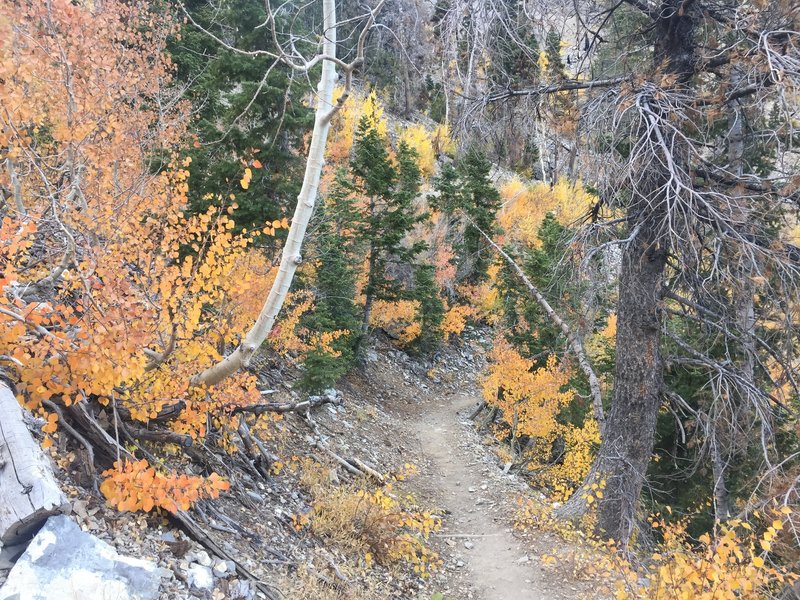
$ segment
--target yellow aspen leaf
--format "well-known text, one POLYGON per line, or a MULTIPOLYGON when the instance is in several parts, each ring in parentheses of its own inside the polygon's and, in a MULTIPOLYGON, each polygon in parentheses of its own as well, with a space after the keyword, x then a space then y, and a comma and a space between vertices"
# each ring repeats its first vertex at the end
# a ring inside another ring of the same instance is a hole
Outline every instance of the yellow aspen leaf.
POLYGON ((252 172, 250 168, 246 168, 244 174, 243 178, 240 180, 240 184, 243 189, 248 190, 252 176, 252 172))

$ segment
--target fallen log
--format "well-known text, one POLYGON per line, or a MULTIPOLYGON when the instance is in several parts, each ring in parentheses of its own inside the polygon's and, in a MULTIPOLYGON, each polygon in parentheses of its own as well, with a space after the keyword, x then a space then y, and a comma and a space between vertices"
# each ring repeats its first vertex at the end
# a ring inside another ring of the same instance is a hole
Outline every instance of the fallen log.
POLYGON ((132 427, 128 426, 128 431, 134 437, 141 440, 175 444, 185 448, 193 446, 193 440, 189 435, 181 434, 164 430, 151 430, 138 427, 132 427))
POLYGON ((57 484, 48 459, 26 425, 24 413, 9 385, 0 379, 0 542, 4 547, 22 543, 31 538, 50 516, 62 512, 68 505, 68 501, 57 484))
POLYGON ((485 401, 481 401, 470 415, 469 414, 468 420, 472 421, 473 420, 486 408, 487 404, 485 401))
POLYGON ((312 396, 306 400, 295 402, 280 403, 276 402, 237 407, 232 410, 231 414, 234 415, 245 413, 260 415, 268 412, 277 413, 286 413, 293 412, 302 413, 326 404, 331 404, 335 406, 341 405, 341 398, 337 396, 328 394, 320 396, 312 396))

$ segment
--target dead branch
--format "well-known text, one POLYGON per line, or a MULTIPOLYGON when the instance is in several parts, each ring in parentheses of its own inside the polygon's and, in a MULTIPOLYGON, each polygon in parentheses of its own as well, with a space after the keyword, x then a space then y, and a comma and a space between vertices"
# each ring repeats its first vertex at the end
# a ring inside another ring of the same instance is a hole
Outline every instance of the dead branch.
POLYGON ((341 405, 341 399, 325 395, 323 396, 313 396, 304 401, 281 403, 269 403, 253 405, 249 406, 237 407, 230 413, 233 415, 244 413, 259 415, 266 413, 277 413, 304 412, 326 404, 331 404, 335 406, 341 405))
POLYGON ((516 261, 501 248, 488 234, 476 226, 473 221, 467 217, 471 224, 512 268, 551 320, 557 325, 568 340, 569 346, 576 358, 582 371, 587 378, 590 387, 595 418, 602 434, 604 423, 604 414, 602 402, 602 392, 599 380, 584 350, 582 342, 578 336, 565 321, 556 313, 547 300, 533 284, 516 261))

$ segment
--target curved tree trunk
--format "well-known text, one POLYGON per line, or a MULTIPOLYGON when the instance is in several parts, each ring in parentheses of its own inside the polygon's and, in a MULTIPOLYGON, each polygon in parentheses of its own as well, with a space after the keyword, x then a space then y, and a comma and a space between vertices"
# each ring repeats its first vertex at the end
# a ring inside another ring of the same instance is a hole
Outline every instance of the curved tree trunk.
MULTIPOLYGON (((251 329, 237 348, 229 355, 193 378, 192 384, 213 386, 248 364, 256 351, 265 340, 272 328, 292 283, 295 272, 302 261, 301 250, 306 230, 315 206, 324 160, 324 156, 331 118, 335 111, 332 99, 337 77, 335 65, 331 60, 323 60, 322 73, 318 88, 315 122, 311 139, 304 179, 276 278, 259 316, 251 329)), ((323 0, 324 32, 323 55, 336 57, 336 23, 335 0, 323 0)))

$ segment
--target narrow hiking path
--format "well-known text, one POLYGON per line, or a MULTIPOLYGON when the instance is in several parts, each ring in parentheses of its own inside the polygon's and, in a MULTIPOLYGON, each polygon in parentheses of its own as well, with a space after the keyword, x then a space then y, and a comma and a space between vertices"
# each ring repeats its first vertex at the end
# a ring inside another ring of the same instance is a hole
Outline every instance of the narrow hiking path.
POLYGON ((424 368, 400 352, 386 351, 369 365, 364 377, 370 383, 359 391, 385 410, 389 446, 419 467, 418 474, 404 482, 403 492, 410 492, 422 507, 431 508, 443 518, 443 529, 432 536, 432 545, 443 561, 442 567, 426 585, 420 600, 429 600, 432 594, 440 592, 445 600, 568 600, 601 597, 583 577, 576 573, 572 560, 573 546, 554 533, 539 530, 522 532, 514 529, 514 521, 519 508, 518 499, 536 495, 521 477, 505 472, 491 445, 486 445, 469 417, 480 400, 478 380, 484 364, 483 349, 476 343, 452 349, 440 360, 439 370, 424 368))
MULTIPOLYGON (((420 440, 423 453, 430 461, 429 478, 434 482, 438 503, 448 514, 441 536, 449 546, 463 548, 465 569, 477 598, 483 600, 535 600, 555 597, 541 569, 532 563, 529 553, 512 534, 508 524, 506 511, 499 504, 504 502, 503 494, 512 490, 504 490, 491 480, 482 468, 483 464, 464 442, 467 426, 460 421, 475 406, 475 398, 462 393, 449 398, 435 398, 427 403, 428 408, 414 424, 414 429, 420 440)), ((519 495, 519 490, 514 488, 513 495, 519 495)))

